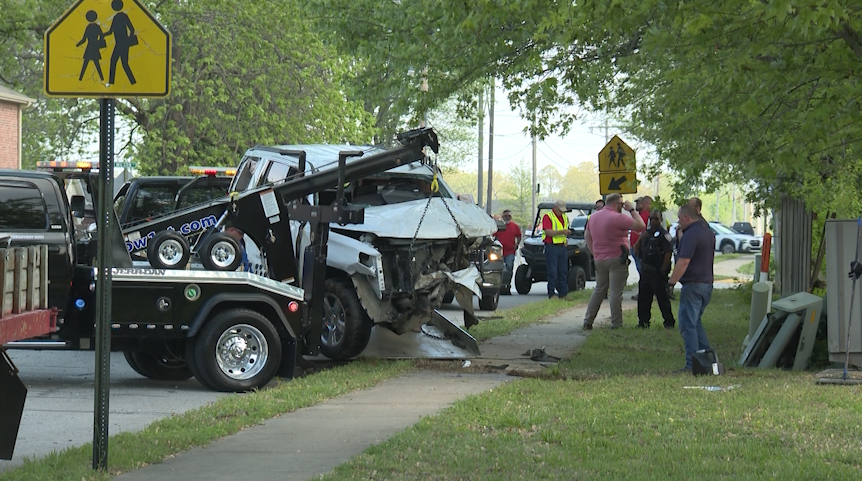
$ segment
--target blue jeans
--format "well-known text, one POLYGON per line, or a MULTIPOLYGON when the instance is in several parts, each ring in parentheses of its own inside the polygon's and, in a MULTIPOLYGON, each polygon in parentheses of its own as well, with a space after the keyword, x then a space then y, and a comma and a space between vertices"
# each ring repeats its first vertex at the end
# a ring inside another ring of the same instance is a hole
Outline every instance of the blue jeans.
POLYGON ((504 289, 511 286, 511 282, 514 270, 514 266, 515 254, 508 254, 503 257, 504 266, 503 273, 503 280, 502 284, 504 289))
POLYGON ((713 288, 712 284, 702 283, 685 283, 681 289, 678 316, 679 331, 684 341, 685 349, 685 368, 692 368, 692 356, 697 350, 710 348, 705 331, 702 324, 702 315, 710 301, 713 288))
POLYGON ((559 297, 563 297, 567 295, 568 291, 567 279, 568 273, 567 248, 567 244, 545 244, 544 251, 547 269, 547 286, 548 298, 558 293, 559 297))

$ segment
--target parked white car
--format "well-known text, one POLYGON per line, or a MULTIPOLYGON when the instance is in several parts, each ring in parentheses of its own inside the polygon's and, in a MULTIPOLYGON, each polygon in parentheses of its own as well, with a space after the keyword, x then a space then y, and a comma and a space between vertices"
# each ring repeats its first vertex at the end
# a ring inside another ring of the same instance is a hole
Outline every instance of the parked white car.
POLYGON ((754 252, 759 252, 761 248, 762 236, 754 236, 745 234, 741 234, 726 226, 717 222, 710 222, 709 225, 716 237, 716 250, 723 254, 727 254, 735 252, 747 253, 754 252))
MULTIPOLYGON (((716 251, 726 254, 737 252, 742 253, 758 252, 761 250, 762 236, 754 236, 745 234, 741 234, 726 226, 718 222, 710 222, 709 226, 716 238, 716 251)), ((669 230, 670 235, 675 238, 678 227, 678 223, 674 223, 669 230)))

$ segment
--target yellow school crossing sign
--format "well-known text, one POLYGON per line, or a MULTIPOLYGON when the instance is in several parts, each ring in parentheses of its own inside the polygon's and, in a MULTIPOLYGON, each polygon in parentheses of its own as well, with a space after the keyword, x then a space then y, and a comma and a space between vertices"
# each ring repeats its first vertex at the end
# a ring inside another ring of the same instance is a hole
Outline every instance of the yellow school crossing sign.
POLYGON ((599 172, 613 172, 636 171, 636 165, 635 152, 621 139, 615 135, 599 153, 599 172))
POLYGON ((600 193, 604 195, 615 193, 624 194, 637 193, 637 185, 635 152, 621 139, 615 135, 599 153, 600 193))
POLYGON ((79 0, 58 20, 45 33, 45 69, 44 73, 45 91, 48 96, 73 97, 166 97, 170 89, 171 35, 138 0, 79 0))

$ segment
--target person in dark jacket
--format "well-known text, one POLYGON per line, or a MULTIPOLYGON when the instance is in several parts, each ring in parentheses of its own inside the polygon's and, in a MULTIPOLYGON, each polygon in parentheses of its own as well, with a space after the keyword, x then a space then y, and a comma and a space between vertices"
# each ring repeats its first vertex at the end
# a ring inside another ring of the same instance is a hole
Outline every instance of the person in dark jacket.
POLYGON ((665 329, 671 329, 675 326, 675 322, 669 299, 667 286, 673 250, 672 236, 664 229, 661 212, 657 209, 649 213, 649 228, 640 234, 637 242, 633 247, 634 253, 640 260, 641 267, 639 285, 638 308, 638 327, 649 328, 651 321, 651 312, 653 297, 656 298, 664 320, 665 329))

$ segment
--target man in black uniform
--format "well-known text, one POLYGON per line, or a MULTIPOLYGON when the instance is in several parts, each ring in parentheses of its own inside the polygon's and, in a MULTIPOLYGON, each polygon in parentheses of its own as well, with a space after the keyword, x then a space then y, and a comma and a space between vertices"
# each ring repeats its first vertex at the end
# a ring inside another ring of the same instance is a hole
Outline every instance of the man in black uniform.
POLYGON ((638 327, 649 328, 653 295, 657 299, 664 321, 664 328, 672 329, 675 323, 668 295, 667 286, 673 249, 670 234, 664 229, 661 212, 657 209, 650 212, 648 229, 640 235, 633 249, 641 263, 638 303, 638 327))

